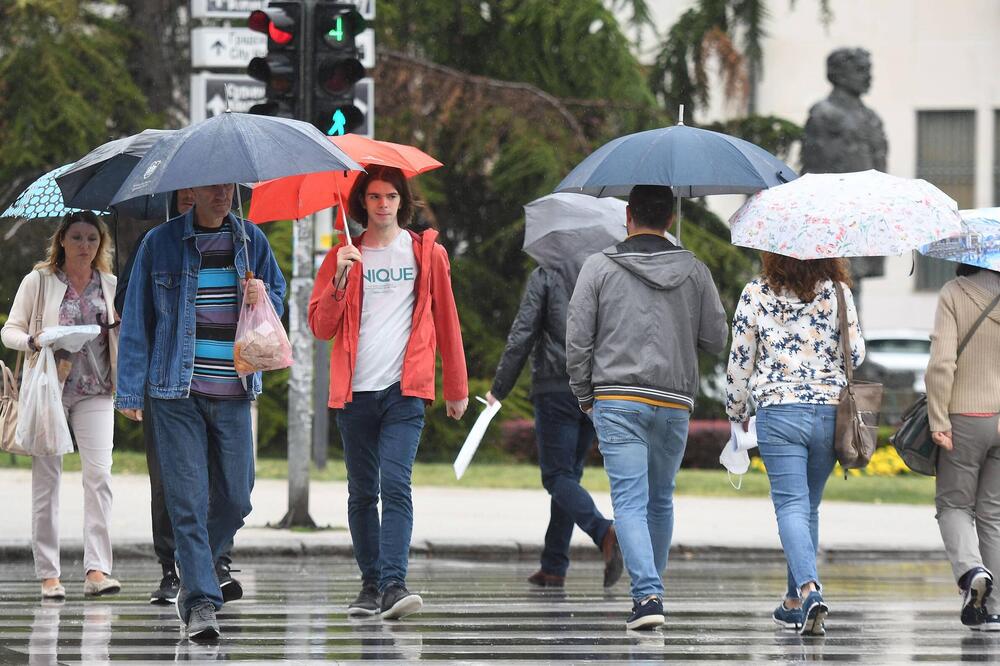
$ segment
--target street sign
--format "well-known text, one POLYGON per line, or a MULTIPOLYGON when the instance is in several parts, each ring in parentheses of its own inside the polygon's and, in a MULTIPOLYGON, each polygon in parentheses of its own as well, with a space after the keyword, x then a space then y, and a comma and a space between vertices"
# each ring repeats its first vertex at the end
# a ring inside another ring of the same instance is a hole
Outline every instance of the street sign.
POLYGON ((358 51, 358 58, 365 69, 370 71, 375 65, 375 34, 373 29, 370 28, 358 34, 355 38, 355 45, 358 51))
POLYGON ((191 104, 190 121, 194 123, 223 113, 228 106, 233 112, 248 112, 251 106, 265 100, 265 88, 264 84, 248 76, 238 74, 196 73, 191 75, 191 104))
POLYGON ((355 130, 352 133, 368 137, 369 138, 374 138, 374 82, 372 77, 360 79, 355 86, 355 105, 362 113, 365 121, 355 130))
POLYGON ((192 66, 196 68, 244 68, 252 58, 267 55, 267 36, 253 31, 248 28, 231 28, 199 27, 191 30, 191 44, 192 66))
POLYGON ((366 21, 370 21, 375 18, 376 14, 375 3, 376 5, 376 0, 348 0, 353 2, 358 8, 359 12, 366 21))
POLYGON ((191 17, 198 18, 244 19, 252 11, 265 8, 268 0, 191 0, 191 17))

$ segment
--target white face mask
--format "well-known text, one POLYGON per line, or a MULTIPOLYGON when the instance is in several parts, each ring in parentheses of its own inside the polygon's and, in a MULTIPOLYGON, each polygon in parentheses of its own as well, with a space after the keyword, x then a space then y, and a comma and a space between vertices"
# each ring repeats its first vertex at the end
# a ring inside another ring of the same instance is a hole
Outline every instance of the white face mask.
MULTIPOLYGON (((720 455, 719 461, 727 470, 730 475, 734 474, 740 476, 746 473, 750 466, 749 450, 757 446, 756 427, 756 418, 751 416, 748 432, 744 432, 741 424, 731 423, 731 436, 720 455)), ((731 485, 738 490, 741 486, 742 479, 739 480, 739 484, 734 484, 730 478, 731 485)))
POLYGON ((722 452, 719 459, 721 464, 732 474, 742 475, 748 471, 750 464, 750 459, 746 449, 740 449, 736 447, 735 443, 732 439, 725 447, 722 452))

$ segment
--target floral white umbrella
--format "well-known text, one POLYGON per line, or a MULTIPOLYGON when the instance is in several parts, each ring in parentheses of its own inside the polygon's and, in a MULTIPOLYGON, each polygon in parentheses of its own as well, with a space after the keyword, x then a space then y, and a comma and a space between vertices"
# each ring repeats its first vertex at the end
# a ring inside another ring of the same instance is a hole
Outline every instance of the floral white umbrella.
POLYGON ((860 172, 833 174, 807 174, 791 182, 761 191, 751 196, 729 220, 733 244, 803 259, 897 255, 961 232, 961 220, 956 202, 940 190, 924 180, 896 177, 873 170, 860 172))
POLYGON ((919 251, 927 256, 978 266, 994 270, 1000 270, 1000 208, 961 210, 962 228, 960 233, 921 247, 919 251))

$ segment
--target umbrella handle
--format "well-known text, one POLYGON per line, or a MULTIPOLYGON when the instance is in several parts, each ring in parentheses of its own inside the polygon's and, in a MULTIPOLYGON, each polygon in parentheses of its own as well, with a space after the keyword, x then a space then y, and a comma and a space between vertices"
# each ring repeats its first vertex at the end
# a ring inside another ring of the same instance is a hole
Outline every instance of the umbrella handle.
POLYGON ((338 184, 337 190, 338 208, 338 215, 341 219, 346 242, 347 245, 352 246, 353 244, 346 217, 344 198, 338 184))

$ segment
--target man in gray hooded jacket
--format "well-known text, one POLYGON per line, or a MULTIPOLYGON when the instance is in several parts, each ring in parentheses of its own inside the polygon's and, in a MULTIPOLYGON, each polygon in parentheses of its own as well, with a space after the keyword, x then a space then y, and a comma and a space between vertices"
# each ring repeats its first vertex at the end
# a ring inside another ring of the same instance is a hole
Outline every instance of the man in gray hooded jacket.
POLYGON ((708 268, 690 252, 671 243, 663 234, 672 220, 673 196, 669 187, 641 185, 632 188, 626 213, 629 236, 625 241, 588 258, 581 271, 569 307, 566 338, 567 366, 571 388, 584 411, 592 414, 611 489, 617 535, 631 581, 633 611, 626 623, 629 629, 653 628, 664 623, 662 573, 665 569, 672 535, 674 481, 685 449, 689 418, 699 386, 697 350, 719 355, 724 349, 728 333, 726 316, 708 268))

